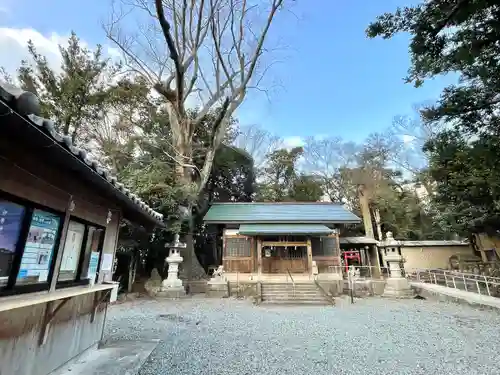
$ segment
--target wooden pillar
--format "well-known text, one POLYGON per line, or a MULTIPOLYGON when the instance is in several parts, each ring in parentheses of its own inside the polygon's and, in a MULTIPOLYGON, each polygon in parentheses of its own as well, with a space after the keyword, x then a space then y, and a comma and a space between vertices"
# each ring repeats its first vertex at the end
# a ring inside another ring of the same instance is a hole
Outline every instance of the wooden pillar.
POLYGON ((311 276, 312 274, 312 249, 311 240, 309 237, 307 240, 307 261, 308 271, 311 276))
POLYGON ((52 292, 56 290, 56 286, 58 278, 64 250, 71 214, 74 208, 73 196, 70 196, 66 207, 65 214, 61 231, 62 231, 58 248, 56 254, 54 270, 52 274, 52 278, 50 281, 50 286, 49 291, 52 292))
POLYGON ((340 240, 339 233, 337 232, 336 234, 335 232, 336 244, 337 262, 338 266, 336 270, 336 272, 342 274, 341 265, 342 265, 341 258, 340 240))
POLYGON ((258 238, 257 241, 257 269, 259 280, 262 274, 262 242, 260 238, 258 238))

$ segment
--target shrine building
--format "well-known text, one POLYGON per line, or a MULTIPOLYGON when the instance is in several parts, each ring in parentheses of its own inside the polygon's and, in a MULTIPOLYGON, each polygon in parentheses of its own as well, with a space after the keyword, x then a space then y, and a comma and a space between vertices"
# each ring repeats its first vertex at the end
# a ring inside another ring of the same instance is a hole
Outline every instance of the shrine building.
MULTIPOLYGON (((225 277, 230 281, 275 280, 292 275, 295 280, 311 279, 313 272, 318 272, 322 277, 343 278, 344 262, 341 251, 342 247, 350 251, 349 256, 358 259, 361 266, 362 257, 352 255, 361 253, 359 247, 369 250, 372 248, 359 243, 354 245, 355 249, 349 247, 349 243, 339 238, 340 229, 344 226, 360 223, 360 219, 341 204, 318 202, 291 202, 269 203, 214 203, 204 218, 205 224, 222 226, 222 261, 225 277)), ((365 258, 377 258, 368 253, 365 258)), ((372 238, 369 243, 376 242, 372 238)), ((375 248, 372 254, 377 254, 375 248)))

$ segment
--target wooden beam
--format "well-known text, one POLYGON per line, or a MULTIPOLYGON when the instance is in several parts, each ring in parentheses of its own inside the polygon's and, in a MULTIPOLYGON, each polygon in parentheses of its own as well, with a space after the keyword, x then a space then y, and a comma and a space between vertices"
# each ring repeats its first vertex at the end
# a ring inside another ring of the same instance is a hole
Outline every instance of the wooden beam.
POLYGON ((109 298, 111 294, 111 290, 108 291, 96 292, 94 296, 92 312, 91 311, 90 322, 92 323, 94 322, 97 311, 99 307, 102 303, 107 302, 109 302, 105 300, 109 299, 109 298))
POLYGON ((64 250, 71 214, 74 209, 73 196, 70 195, 65 212, 60 240, 56 255, 54 269, 52 274, 52 278, 50 284, 49 291, 53 293, 56 289, 56 286, 58 278, 64 250))
POLYGON ((308 246, 308 242, 285 242, 287 241, 273 242, 266 241, 261 243, 261 246, 272 246, 277 247, 296 246, 308 246))
POLYGON ((311 240, 309 237, 307 240, 307 264, 309 275, 312 275, 312 247, 311 240))
POLYGON ((39 347, 45 344, 47 340, 51 325, 52 321, 56 315, 61 309, 72 297, 68 297, 59 301, 59 303, 55 307, 56 301, 50 301, 47 303, 39 337, 39 347))
POLYGON ((257 271, 259 280, 262 274, 262 248, 263 244, 260 238, 258 238, 257 241, 257 271))

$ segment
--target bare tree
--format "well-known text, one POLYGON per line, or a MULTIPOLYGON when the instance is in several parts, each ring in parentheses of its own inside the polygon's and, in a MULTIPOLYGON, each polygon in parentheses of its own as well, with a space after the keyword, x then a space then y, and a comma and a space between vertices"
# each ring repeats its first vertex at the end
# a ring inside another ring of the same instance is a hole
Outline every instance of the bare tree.
POLYGON ((393 146, 390 159, 393 164, 403 170, 410 175, 412 179, 420 183, 426 190, 427 194, 432 194, 434 187, 434 183, 426 171, 428 163, 428 158, 423 150, 426 143, 438 134, 443 131, 445 127, 445 123, 430 123, 422 120, 420 113, 426 104, 414 105, 415 116, 395 116, 393 120, 391 131, 393 135, 393 146))
MULTIPOLYGON (((111 20, 105 27, 108 38, 122 51, 125 64, 131 71, 144 77, 166 102, 175 153, 170 157, 176 162, 176 174, 186 191, 185 200, 189 213, 208 180, 216 150, 224 139, 231 117, 244 100, 248 90, 259 86, 266 71, 262 58, 266 51, 265 44, 273 20, 283 6, 284 0, 267 0, 256 3, 243 0, 122 0, 118 7, 114 6, 111 20), (193 134, 206 115, 212 110, 219 110, 211 126, 210 145, 202 167, 199 171, 193 164, 193 134), (187 110, 191 104, 200 108, 195 119, 191 118, 187 110), (132 29, 126 30, 124 25, 132 25, 132 29)), ((186 261, 190 279, 192 270, 201 271, 191 251, 186 261)), ((188 246, 192 249, 192 230, 187 235, 188 246)))
POLYGON ((334 137, 322 139, 318 139, 311 137, 305 140, 304 149, 304 167, 307 171, 321 180, 325 191, 329 198, 333 202, 338 202, 351 203, 353 198, 355 198, 355 187, 352 185, 349 173, 347 171, 357 166, 357 155, 359 151, 359 146, 352 142, 344 142, 340 137, 334 137))
POLYGON ((392 126, 384 131, 370 134, 365 143, 367 148, 382 153, 387 162, 396 168, 401 169, 412 177, 416 177, 427 165, 427 158, 423 150, 424 144, 444 129, 444 125, 437 123, 431 124, 421 120, 420 111, 425 105, 414 105, 415 116, 398 115, 393 118, 392 126))
POLYGON ((254 168, 257 170, 262 170, 267 159, 267 155, 271 154, 272 152, 284 147, 284 142, 282 138, 273 134, 267 130, 257 125, 248 125, 240 127, 240 128, 234 143, 235 146, 248 152, 252 157, 254 161, 254 168))

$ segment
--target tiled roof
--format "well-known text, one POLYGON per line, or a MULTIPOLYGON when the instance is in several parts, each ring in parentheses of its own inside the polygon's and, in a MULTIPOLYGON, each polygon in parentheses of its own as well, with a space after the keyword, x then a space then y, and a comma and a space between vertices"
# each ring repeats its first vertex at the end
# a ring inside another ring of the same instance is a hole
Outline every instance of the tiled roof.
POLYGON ((91 155, 81 148, 74 146, 70 136, 61 135, 57 132, 53 121, 38 116, 34 113, 39 113, 39 102, 37 97, 33 94, 11 85, 0 81, 0 99, 6 102, 12 109, 25 118, 29 119, 31 124, 38 127, 51 137, 62 147, 69 151, 115 188, 120 193, 124 195, 140 209, 159 222, 163 221, 163 215, 155 211, 150 207, 135 194, 129 190, 95 160, 91 155))
POLYGON ((319 202, 301 202, 279 203, 262 203, 214 203, 204 217, 204 221, 208 222, 227 223, 356 223, 361 222, 359 218, 340 204, 319 202))

